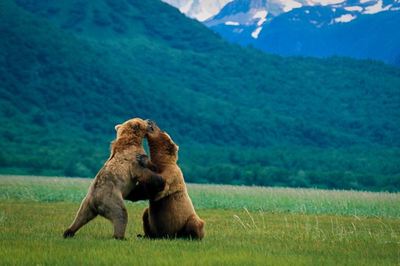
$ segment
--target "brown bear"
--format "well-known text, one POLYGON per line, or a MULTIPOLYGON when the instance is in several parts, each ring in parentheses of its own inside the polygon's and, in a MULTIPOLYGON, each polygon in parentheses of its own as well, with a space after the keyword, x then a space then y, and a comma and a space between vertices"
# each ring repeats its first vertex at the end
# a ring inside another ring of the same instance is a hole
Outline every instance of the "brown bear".
POLYGON ((204 226, 205 222, 196 214, 191 200, 188 194, 182 171, 177 164, 179 147, 176 145, 167 133, 160 130, 153 121, 148 121, 149 125, 152 129, 148 131, 147 138, 150 151, 151 161, 145 155, 138 158, 141 165, 150 169, 154 170, 164 178, 166 183, 164 190, 156 195, 155 197, 150 199, 149 208, 145 209, 143 216, 143 224, 145 236, 151 238, 178 237, 196 239, 202 239, 204 236, 204 226))
POLYGON ((129 199, 134 201, 153 197, 165 187, 165 182, 161 176, 148 169, 144 168, 137 163, 137 156, 145 154, 142 144, 144 138, 149 128, 147 122, 139 118, 134 118, 116 126, 117 136, 111 145, 111 155, 97 174, 91 185, 85 198, 84 198, 73 222, 67 230, 63 233, 64 238, 71 237, 83 226, 98 215, 100 215, 108 219, 113 223, 114 229, 114 238, 119 239, 124 238, 128 215, 124 203, 124 199, 129 199), (135 190, 140 191, 138 195, 130 192, 135 190))

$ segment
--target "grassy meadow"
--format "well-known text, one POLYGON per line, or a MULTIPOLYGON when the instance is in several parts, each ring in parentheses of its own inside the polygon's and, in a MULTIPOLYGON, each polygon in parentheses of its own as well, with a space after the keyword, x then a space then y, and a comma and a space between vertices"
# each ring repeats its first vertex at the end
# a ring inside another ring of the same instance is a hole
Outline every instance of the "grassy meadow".
POLYGON ((275 265, 279 264, 298 265, 400 265, 400 193, 381 193, 303 189, 246 187, 215 185, 189 185, 189 191, 199 215, 206 220, 206 238, 202 241, 176 240, 155 240, 139 239, 135 236, 142 232, 140 216, 147 202, 127 203, 129 215, 126 241, 117 241, 112 239, 112 225, 103 218, 97 218, 81 229, 73 239, 62 239, 62 232, 70 224, 89 185, 91 179, 11 176, 0 176, 0 265, 78 265, 82 264, 163 265, 179 264, 188 265, 275 265))

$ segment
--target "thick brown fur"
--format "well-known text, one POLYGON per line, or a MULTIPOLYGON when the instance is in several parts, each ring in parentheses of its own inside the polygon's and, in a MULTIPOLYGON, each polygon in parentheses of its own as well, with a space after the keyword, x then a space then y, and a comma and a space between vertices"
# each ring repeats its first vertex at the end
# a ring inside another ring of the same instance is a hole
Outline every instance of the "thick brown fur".
POLYGON ((166 185, 163 191, 157 194, 157 196, 150 200, 149 208, 145 209, 143 216, 143 224, 145 237, 155 238, 178 237, 196 239, 202 239, 204 236, 204 228, 205 222, 196 214, 191 200, 188 194, 182 171, 177 164, 179 147, 175 144, 168 134, 160 130, 154 123, 150 121, 151 126, 153 130, 148 133, 147 137, 150 150, 151 162, 147 160, 144 162, 146 166, 152 169, 157 169, 157 171, 166 180, 166 185))
POLYGON ((143 139, 147 132, 148 128, 147 122, 139 118, 135 118, 116 126, 117 135, 116 140, 112 142, 110 156, 98 173, 90 186, 86 197, 84 198, 73 222, 70 226, 64 233, 64 238, 71 237, 83 226, 98 215, 100 215, 110 220, 114 226, 114 238, 119 239, 124 239, 128 216, 123 200, 128 199, 133 201, 152 198, 159 192, 163 190, 165 183, 161 176, 148 169, 141 167, 137 162, 137 156, 145 153, 142 144, 143 139), (140 187, 141 194, 136 195, 131 192, 140 187))

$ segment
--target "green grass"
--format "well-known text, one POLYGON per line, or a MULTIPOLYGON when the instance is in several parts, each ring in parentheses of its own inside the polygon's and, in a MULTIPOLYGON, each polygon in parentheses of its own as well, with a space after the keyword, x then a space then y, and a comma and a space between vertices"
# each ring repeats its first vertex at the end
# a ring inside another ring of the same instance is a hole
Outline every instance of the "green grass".
POLYGON ((315 190, 199 185, 190 185, 189 190, 199 214, 206 222, 206 236, 203 241, 173 240, 155 240, 137 239, 135 234, 142 233, 140 217, 146 203, 128 203, 129 221, 127 233, 128 241, 117 241, 112 239, 112 225, 104 218, 97 218, 79 231, 74 239, 63 240, 61 236, 63 231, 72 220, 90 181, 85 179, 49 178, 40 177, 0 176, 0 256, 2 265, 20 264, 71 265, 89 264, 162 265, 190 264, 197 265, 275 265, 279 264, 296 265, 398 265, 400 261, 400 194, 342 191, 331 191, 315 190))
MULTIPOLYGON (((400 218, 400 193, 369 192, 334 190, 279 188, 256 187, 221 185, 208 185, 188 184, 188 190, 197 209, 210 209, 241 210, 245 208, 252 211, 259 211, 277 213, 326 214, 353 216, 375 216, 391 218, 400 218)), ((33 202, 80 202, 87 192, 91 179, 81 178, 40 177, 26 176, 0 176, 0 200, 21 200, 33 202)))

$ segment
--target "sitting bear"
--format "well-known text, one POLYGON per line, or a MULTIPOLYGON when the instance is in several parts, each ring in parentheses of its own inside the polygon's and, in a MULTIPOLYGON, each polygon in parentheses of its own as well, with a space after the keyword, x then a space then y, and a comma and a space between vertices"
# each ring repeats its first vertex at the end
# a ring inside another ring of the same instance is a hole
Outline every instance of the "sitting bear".
POLYGON ((138 158, 141 165, 150 169, 160 174, 164 179, 166 183, 164 190, 156 195, 155 197, 150 199, 149 208, 145 209, 143 216, 143 224, 145 236, 151 238, 176 237, 199 239, 204 238, 204 221, 198 217, 195 211, 191 200, 188 194, 182 171, 177 164, 179 147, 175 144, 168 134, 162 131, 156 126, 154 122, 148 121, 149 125, 152 129, 147 134, 147 138, 150 150, 151 161, 145 155, 138 158))
POLYGON ((144 168, 137 163, 137 155, 141 155, 145 154, 142 143, 148 129, 148 123, 140 118, 134 118, 116 126, 117 136, 111 145, 111 155, 97 174, 91 185, 85 198, 84 198, 73 222, 67 230, 63 233, 64 238, 71 237, 83 226, 98 215, 100 215, 108 219, 113 223, 114 229, 114 238, 119 239, 124 239, 125 231, 128 217, 126 208, 123 199, 136 200, 147 199, 153 197, 165 187, 165 182, 161 176, 148 169, 144 168), (140 191, 140 195, 135 195, 130 193, 136 189, 140 191))

